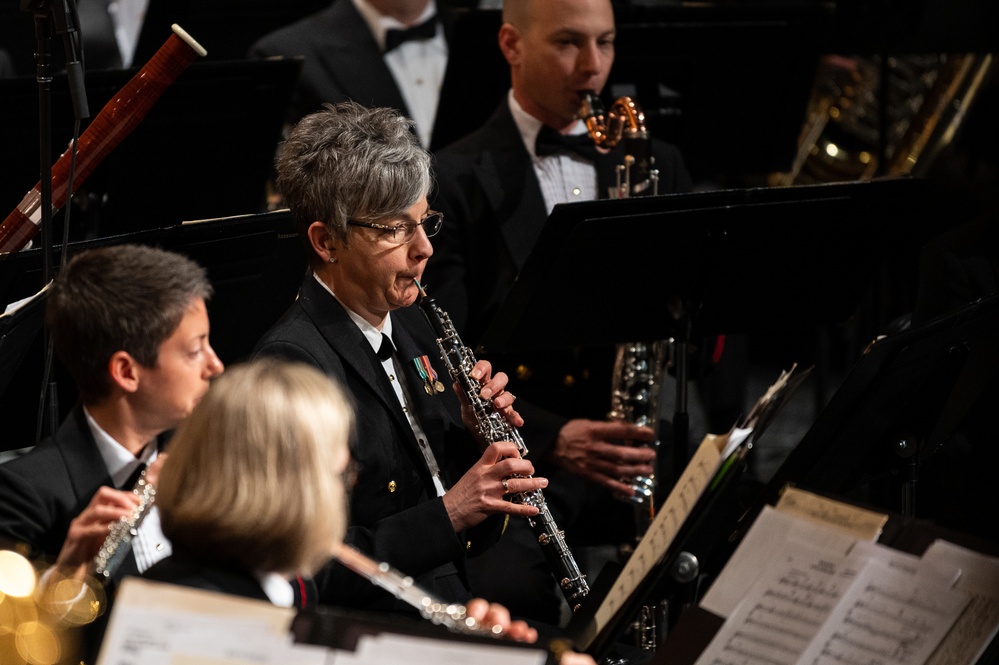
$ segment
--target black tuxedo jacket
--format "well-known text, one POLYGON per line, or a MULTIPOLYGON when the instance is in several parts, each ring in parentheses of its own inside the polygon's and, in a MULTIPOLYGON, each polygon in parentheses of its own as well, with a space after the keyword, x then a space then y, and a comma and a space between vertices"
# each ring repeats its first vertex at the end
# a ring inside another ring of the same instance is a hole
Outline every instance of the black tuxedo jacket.
MULTIPOLYGON (((54 561, 63 545, 71 521, 85 509, 93 496, 101 486, 114 486, 87 423, 82 408, 78 403, 54 435, 37 446, 24 456, 0 465, 0 539, 28 545, 32 557, 45 557, 54 561)), ((130 553, 115 577, 137 572, 134 556, 130 553)), ((167 436, 161 436, 159 442, 162 450, 167 436)))
MULTIPOLYGON (((351 1, 337 0, 325 9, 266 35, 255 43, 248 52, 251 57, 304 56, 304 65, 292 101, 291 120, 296 121, 304 115, 319 110, 322 104, 352 100, 369 107, 387 107, 396 109, 409 118, 410 114, 399 89, 368 26, 351 1)), ((439 5, 439 13, 447 38, 450 28, 449 15, 439 5)))
MULTIPOLYGON (((464 601, 470 597, 464 567, 466 551, 476 552, 492 543, 499 534, 500 521, 492 518, 466 534, 456 534, 434 485, 415 436, 381 364, 365 337, 338 302, 310 274, 304 281, 295 303, 256 346, 255 355, 278 356, 310 364, 338 380, 352 399, 357 417, 350 451, 359 468, 357 481, 350 495, 350 524, 346 540, 377 560, 385 562, 411 576, 424 589, 447 601, 464 601)), ((421 425, 449 487, 479 458, 478 447, 462 426, 458 399, 451 389, 429 397, 411 359, 426 355, 446 386, 450 384, 433 333, 419 308, 415 306, 392 312, 397 368, 403 373, 421 425)), ((336 563, 316 576, 322 602, 342 606, 413 611, 409 607, 384 593, 336 563)))
MULTIPOLYGON (((215 563, 202 562, 175 552, 170 556, 158 562, 142 574, 143 578, 206 590, 220 592, 252 599, 270 601, 257 579, 252 575, 239 569, 215 563)), ((295 607, 299 609, 313 609, 315 590, 311 580, 297 578, 291 582, 295 607)))
MULTIPOLYGON (((430 292, 449 313, 467 344, 475 348, 506 297, 535 244, 547 218, 545 203, 532 163, 505 98, 483 127, 435 154, 438 190, 431 207, 445 213, 445 222, 439 234, 433 238, 434 252, 428 263, 424 281, 430 292)), ((558 358, 492 355, 493 366, 515 377, 510 389, 528 400, 517 405, 526 422, 524 433, 536 464, 568 417, 604 418, 609 402, 611 360, 608 352, 599 354, 599 363, 588 351, 581 354, 558 354, 558 358), (532 401, 549 407, 545 410, 532 407, 532 401)), ((678 149, 664 142, 653 139, 652 150, 660 174, 659 193, 689 192, 692 184, 678 149)), ((597 165, 603 192, 615 165, 623 162, 624 146, 620 145, 597 165)))

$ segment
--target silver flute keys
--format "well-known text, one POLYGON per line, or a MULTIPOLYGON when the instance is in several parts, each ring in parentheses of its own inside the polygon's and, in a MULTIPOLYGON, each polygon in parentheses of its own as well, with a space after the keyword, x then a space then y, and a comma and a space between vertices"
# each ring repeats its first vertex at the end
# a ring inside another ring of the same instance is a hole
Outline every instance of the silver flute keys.
POLYGON ((145 468, 131 491, 139 497, 139 503, 130 514, 111 524, 109 534, 94 559, 92 565, 92 573, 105 584, 114 574, 129 553, 132 539, 137 534, 139 526, 154 503, 156 490, 154 485, 146 480, 145 468))
POLYGON ((348 544, 341 544, 335 556, 338 561, 346 567, 377 586, 389 592, 395 597, 417 609, 424 618, 435 624, 441 625, 456 633, 497 637, 503 633, 503 627, 498 625, 485 625, 467 614, 466 606, 456 603, 447 603, 434 598, 414 583, 413 579, 394 569, 386 563, 374 561, 348 544))
MULTIPOLYGON (((487 442, 513 441, 523 458, 528 452, 520 433, 494 407, 491 401, 480 397, 480 383, 470 375, 477 360, 471 350, 462 343, 447 313, 431 299, 417 281, 421 297, 419 303, 436 335, 442 358, 453 381, 457 382, 472 407, 478 431, 487 442)), ((589 587, 565 541, 564 532, 559 529, 551 513, 541 490, 511 494, 515 502, 536 507, 539 514, 527 519, 550 566, 562 593, 572 610, 576 611, 589 592, 589 587)))

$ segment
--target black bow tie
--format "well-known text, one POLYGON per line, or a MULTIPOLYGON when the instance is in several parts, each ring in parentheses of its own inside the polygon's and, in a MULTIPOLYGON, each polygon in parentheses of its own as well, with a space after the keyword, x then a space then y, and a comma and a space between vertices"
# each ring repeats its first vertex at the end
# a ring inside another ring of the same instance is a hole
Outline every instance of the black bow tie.
POLYGON ((537 137, 535 147, 535 154, 539 156, 547 156, 563 152, 573 152, 585 158, 595 162, 600 155, 591 137, 587 134, 568 135, 562 134, 544 124, 537 137))
POLYGON ((405 42, 412 40, 419 41, 433 39, 437 33, 437 16, 433 16, 424 23, 402 29, 387 29, 385 37, 385 48, 384 52, 388 53, 405 42))
POLYGON ((392 355, 394 351, 393 345, 389 337, 383 333, 382 336, 382 341, 377 353, 380 360, 388 360, 392 355))

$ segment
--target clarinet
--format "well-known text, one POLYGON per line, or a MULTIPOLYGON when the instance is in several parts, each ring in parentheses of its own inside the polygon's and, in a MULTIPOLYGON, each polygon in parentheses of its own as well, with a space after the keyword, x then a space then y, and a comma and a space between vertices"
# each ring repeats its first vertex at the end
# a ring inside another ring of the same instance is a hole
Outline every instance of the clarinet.
POLYGON ((122 517, 116 522, 111 524, 109 534, 94 559, 92 565, 92 574, 106 584, 120 567, 130 550, 133 537, 137 535, 139 527, 154 503, 156 491, 154 485, 146 480, 146 469, 144 469, 132 490, 139 498, 139 503, 130 514, 122 517))
MULTIPOLYGON (((512 441, 517 446, 520 457, 525 457, 528 451, 521 435, 494 407, 491 401, 485 400, 479 395, 480 383, 470 376, 476 360, 471 350, 462 343, 447 313, 430 298, 418 281, 414 280, 420 292, 420 305, 436 335, 442 358, 453 381, 458 383, 472 407, 478 432, 487 442, 512 441)), ((563 595, 574 612, 589 592, 589 587, 565 541, 564 533, 556 524, 541 490, 513 494, 512 499, 518 503, 538 508, 538 514, 527 519, 550 566, 563 595)))

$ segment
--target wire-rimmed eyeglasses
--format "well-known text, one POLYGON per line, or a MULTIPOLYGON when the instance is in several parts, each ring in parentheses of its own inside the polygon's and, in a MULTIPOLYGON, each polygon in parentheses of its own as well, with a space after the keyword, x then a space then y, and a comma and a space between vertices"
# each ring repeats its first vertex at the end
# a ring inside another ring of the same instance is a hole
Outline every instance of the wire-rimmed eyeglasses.
POLYGON ((347 222, 347 226, 356 226, 380 230, 396 244, 404 244, 410 242, 415 235, 417 228, 422 226, 427 236, 431 237, 437 234, 443 225, 443 213, 430 210, 419 223, 403 222, 396 225, 388 225, 351 220, 347 222))

